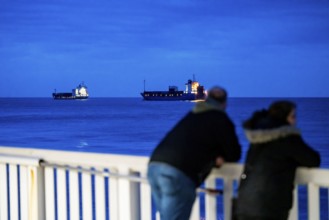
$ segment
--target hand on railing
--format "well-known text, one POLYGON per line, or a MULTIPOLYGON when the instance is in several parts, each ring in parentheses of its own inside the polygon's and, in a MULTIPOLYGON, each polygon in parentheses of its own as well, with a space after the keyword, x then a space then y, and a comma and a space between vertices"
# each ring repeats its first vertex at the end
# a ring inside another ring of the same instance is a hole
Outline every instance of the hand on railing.
POLYGON ((218 189, 206 188, 199 188, 198 187, 197 192, 201 192, 215 196, 220 195, 224 194, 223 193, 223 190, 218 189))
POLYGON ((217 168, 221 167, 224 163, 225 161, 223 157, 218 157, 217 156, 216 161, 215 163, 217 168))

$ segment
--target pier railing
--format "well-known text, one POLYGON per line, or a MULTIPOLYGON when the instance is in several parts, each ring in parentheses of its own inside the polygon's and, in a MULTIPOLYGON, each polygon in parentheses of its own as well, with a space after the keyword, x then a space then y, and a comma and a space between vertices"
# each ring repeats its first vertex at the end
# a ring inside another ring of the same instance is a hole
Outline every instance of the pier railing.
MULTIPOLYGON (((4 147, 0 147, 0 220, 76 220, 80 219, 87 220, 143 220, 160 219, 155 213, 152 204, 150 187, 145 179, 148 157, 76 152, 4 147)), ((201 192, 194 205, 190 220, 216 220, 220 219, 231 220, 232 197, 236 192, 238 180, 242 170, 242 164, 227 164, 219 169, 214 169, 209 177, 205 182, 205 187, 213 189, 220 186, 223 191, 220 202, 217 195, 201 192), (218 216, 218 202, 221 206, 221 216, 218 216), (204 212, 203 216, 200 215, 200 209, 204 212)), ((308 220, 315 220, 320 219, 320 188, 329 188, 329 170, 323 169, 313 169, 299 168, 296 177, 296 185, 307 185, 308 220)), ((294 205, 289 220, 297 220, 300 212, 298 208, 298 190, 295 190, 295 196, 294 205)))

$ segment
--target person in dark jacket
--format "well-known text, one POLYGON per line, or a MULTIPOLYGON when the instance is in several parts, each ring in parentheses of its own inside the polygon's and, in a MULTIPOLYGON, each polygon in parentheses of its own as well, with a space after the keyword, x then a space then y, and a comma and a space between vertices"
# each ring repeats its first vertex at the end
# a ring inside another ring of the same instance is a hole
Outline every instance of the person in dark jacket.
POLYGON ((241 178, 236 206, 236 219, 241 220, 287 220, 289 215, 289 211, 292 207, 294 182, 296 168, 300 166, 311 167, 318 167, 320 164, 320 155, 303 141, 300 131, 296 127, 296 106, 293 102, 287 101, 277 101, 270 105, 269 110, 256 111, 250 119, 244 122, 243 126, 248 140, 250 141, 250 147, 248 151, 244 169, 241 178))
POLYGON ((205 179, 213 167, 221 165, 225 161, 232 162, 239 161, 241 154, 241 148, 237 138, 234 125, 226 113, 225 114, 227 94, 225 90, 219 87, 215 87, 208 92, 208 96, 204 102, 198 102, 192 110, 175 125, 158 145, 153 152, 151 156, 148 168, 148 179, 151 186, 152 194, 161 217, 161 220, 188 220, 196 195, 196 189, 205 179))

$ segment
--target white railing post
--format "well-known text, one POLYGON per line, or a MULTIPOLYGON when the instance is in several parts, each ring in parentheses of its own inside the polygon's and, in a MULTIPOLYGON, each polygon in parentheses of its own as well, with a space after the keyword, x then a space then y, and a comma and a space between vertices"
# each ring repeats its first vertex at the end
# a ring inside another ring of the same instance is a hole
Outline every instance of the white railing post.
POLYGON ((29 215, 29 219, 38 220, 42 220, 46 219, 45 212, 45 189, 44 172, 44 168, 40 166, 36 167, 30 166, 28 167, 28 171, 29 201, 29 208, 30 212, 29 215))
MULTIPOLYGON (((109 200, 109 211, 110 219, 117 219, 119 220, 119 194, 118 189, 119 191, 119 186, 118 179, 110 176, 108 179, 109 183, 109 196, 108 194, 109 200)), ((119 173, 118 172, 118 170, 114 168, 110 168, 109 172, 115 174, 119 173)))
POLYGON ((29 214, 28 203, 29 201, 28 196, 28 178, 27 167, 25 166, 20 165, 20 195, 21 213, 21 220, 28 220, 29 214))
POLYGON ((10 164, 9 167, 9 180, 10 196, 9 200, 10 208, 10 218, 13 219, 18 219, 18 211, 19 213, 18 206, 18 188, 17 169, 17 165, 15 164, 10 164))
POLYGON ((190 220, 199 220, 200 218, 200 197, 199 193, 197 193, 196 198, 193 205, 192 210, 191 217, 190 215, 190 220))
POLYGON ((67 219, 67 197, 66 192, 67 188, 66 185, 66 170, 62 168, 57 168, 57 199, 58 215, 58 219, 65 220, 67 219))
POLYGON ((83 219, 86 220, 92 220, 92 192, 91 177, 91 173, 83 172, 82 173, 82 209, 83 219))
MULTIPOLYGON (((96 219, 99 220, 105 220, 105 179, 103 175, 97 174, 99 175, 95 175, 95 199, 96 215, 96 219)), ((100 171, 102 171, 104 170, 102 167, 100 171)))
POLYGON ((1 177, 0 186, 0 220, 7 220, 8 218, 8 206, 7 189, 7 165, 4 163, 0 163, 0 179, 1 177))
POLYGON ((54 169, 51 167, 45 167, 45 200, 46 216, 46 220, 55 220, 55 194, 54 189, 55 191, 54 178, 54 169))
MULTIPOLYGON (((210 220, 217 220, 217 206, 216 197, 213 195, 209 194, 205 194, 205 219, 210 220)), ((205 188, 214 189, 216 188, 216 179, 214 178, 209 177, 205 182, 205 188)))
MULTIPOLYGON (((118 220, 132 220, 135 215, 136 217, 136 213, 133 213, 132 202, 131 184, 129 180, 124 178, 119 178, 118 181, 118 200, 119 208, 118 206, 119 212, 119 216, 118 220)), ((120 167, 119 169, 118 167, 119 174, 124 175, 130 175, 130 171, 128 167, 120 167)))
POLYGON ((319 187, 312 183, 310 183, 307 185, 308 191, 308 218, 309 220, 320 219, 319 207, 319 187))
MULTIPOLYGON (((149 184, 148 181, 142 181, 140 184, 140 196, 141 214, 141 220, 151 220, 152 218, 152 202, 151 189, 149 184)), ((141 177, 146 177, 147 173, 146 175, 147 171, 145 170, 144 170, 140 173, 141 177)))
MULTIPOLYGON (((141 207, 140 200, 141 202, 141 197, 140 192, 141 194, 140 187, 140 182, 130 181, 130 193, 131 197, 130 199, 132 216, 131 217, 132 220, 141 220, 141 214, 140 209, 141 211, 141 207)), ((139 173, 130 171, 128 175, 130 176, 134 176, 139 177, 139 173)))
POLYGON ((79 175, 78 171, 74 170, 69 170, 69 188, 70 196, 69 200, 70 206, 70 220, 78 220, 80 219, 79 202, 79 175))
POLYGON ((289 213, 289 217, 288 220, 298 220, 298 186, 296 183, 293 193, 293 205, 289 213))
POLYGON ((233 179, 225 178, 224 179, 223 195, 224 211, 224 219, 227 220, 231 220, 232 216, 232 207, 233 189, 233 179))

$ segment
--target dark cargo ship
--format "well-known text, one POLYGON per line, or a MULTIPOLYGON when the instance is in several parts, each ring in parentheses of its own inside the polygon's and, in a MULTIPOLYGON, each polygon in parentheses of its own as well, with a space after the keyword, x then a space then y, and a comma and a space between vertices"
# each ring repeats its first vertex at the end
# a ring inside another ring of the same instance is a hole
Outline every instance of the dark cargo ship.
POLYGON ((194 80, 187 80, 189 81, 185 84, 186 88, 185 91, 181 90, 180 89, 179 91, 177 86, 169 86, 169 87, 168 91, 145 91, 145 88, 144 90, 141 94, 144 99, 144 100, 151 101, 187 101, 200 100, 204 100, 206 95, 205 93, 204 86, 201 86, 198 82, 193 79, 194 80))
POLYGON ((66 100, 83 99, 87 99, 89 96, 88 91, 86 86, 82 81, 74 90, 73 88, 71 93, 67 92, 63 93, 57 93, 55 89, 55 92, 51 94, 55 100, 66 100))

